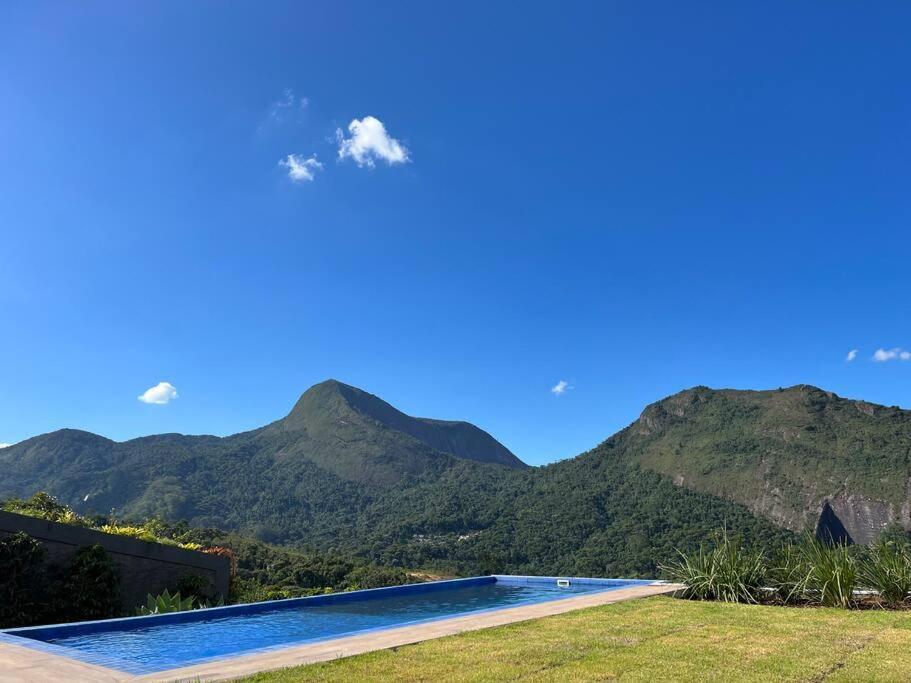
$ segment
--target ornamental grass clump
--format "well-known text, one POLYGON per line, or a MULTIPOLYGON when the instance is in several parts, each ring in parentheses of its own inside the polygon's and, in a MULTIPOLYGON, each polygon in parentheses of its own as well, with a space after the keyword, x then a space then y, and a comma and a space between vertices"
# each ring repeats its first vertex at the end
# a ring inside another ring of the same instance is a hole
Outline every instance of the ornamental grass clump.
POLYGON ((714 546, 688 554, 677 551, 680 559, 673 564, 661 566, 662 571, 671 578, 684 584, 683 598, 752 603, 764 601, 788 605, 815 605, 848 609, 876 605, 889 608, 911 608, 911 543, 903 539, 883 539, 869 549, 831 540, 824 541, 807 531, 797 543, 791 543, 775 548, 769 561, 760 553, 747 550, 731 542, 726 532, 721 532, 714 546))
POLYGON ((780 548, 774 553, 766 574, 768 585, 772 591, 772 595, 785 604, 794 604, 805 602, 806 584, 809 572, 804 555, 799 546, 789 543, 780 548))
POLYGON ((762 596, 765 579, 765 560, 761 553, 747 550, 731 541, 726 532, 722 532, 711 547, 700 546, 699 550, 690 554, 679 552, 679 560, 661 568, 675 580, 684 584, 683 596, 692 599, 747 603, 757 603, 762 596))
POLYGON ((847 544, 842 543, 826 544, 810 534, 806 534, 800 548, 807 571, 803 592, 805 598, 820 605, 845 608, 850 608, 854 603, 854 591, 857 585, 858 565, 856 558, 847 544))
POLYGON ((911 595, 911 550, 907 545, 894 542, 881 542, 870 549, 860 567, 859 582, 863 587, 876 591, 886 606, 897 607, 906 603, 911 595))

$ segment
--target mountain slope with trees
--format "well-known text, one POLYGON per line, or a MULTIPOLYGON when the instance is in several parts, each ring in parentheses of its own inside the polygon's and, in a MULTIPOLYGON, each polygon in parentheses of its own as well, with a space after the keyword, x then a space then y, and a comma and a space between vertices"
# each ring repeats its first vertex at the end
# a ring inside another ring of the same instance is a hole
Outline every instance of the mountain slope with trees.
POLYGON ((638 420, 586 454, 541 468, 529 468, 486 433, 469 424, 408 417, 376 397, 332 380, 309 389, 285 418, 259 429, 227 437, 159 435, 119 443, 85 432, 62 430, 0 450, 0 497, 23 496, 45 489, 83 513, 115 511, 121 518, 157 516, 198 526, 230 529, 269 542, 353 553, 394 566, 433 566, 457 572, 498 571, 616 575, 655 574, 658 563, 672 558, 675 548, 692 549, 722 525, 754 544, 775 541, 816 522, 826 502, 856 540, 866 540, 844 512, 843 502, 863 497, 863 510, 881 509, 880 516, 866 522, 870 536, 890 522, 903 520, 903 486, 908 480, 908 412, 842 399, 808 386, 763 393, 694 388, 649 406, 638 420))
POLYGON ((911 411, 843 398, 810 385, 799 385, 791 388, 767 391, 713 390, 702 386, 687 390, 648 406, 637 421, 623 433, 623 455, 641 467, 664 475, 679 485, 741 503, 779 525, 797 531, 817 524, 824 512, 830 523, 841 524, 854 542, 869 543, 890 523, 911 529, 911 411))

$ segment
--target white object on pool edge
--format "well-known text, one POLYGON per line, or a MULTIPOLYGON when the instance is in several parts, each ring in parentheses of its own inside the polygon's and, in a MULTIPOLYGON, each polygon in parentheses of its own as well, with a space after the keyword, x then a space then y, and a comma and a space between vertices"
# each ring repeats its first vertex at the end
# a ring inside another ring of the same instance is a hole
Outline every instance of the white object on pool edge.
POLYGON ((558 579, 556 583, 558 587, 569 587, 571 582, 567 579, 558 579))

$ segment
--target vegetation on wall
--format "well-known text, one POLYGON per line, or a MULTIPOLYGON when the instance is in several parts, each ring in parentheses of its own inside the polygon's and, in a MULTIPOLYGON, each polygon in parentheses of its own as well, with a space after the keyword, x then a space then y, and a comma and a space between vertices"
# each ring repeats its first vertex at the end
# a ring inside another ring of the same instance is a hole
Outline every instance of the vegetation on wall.
POLYGON ((25 626, 63 621, 77 621, 107 618, 120 615, 118 598, 119 578, 114 564, 104 549, 96 545, 78 549, 69 564, 63 567, 48 564, 46 547, 40 542, 22 532, 0 539, 0 627, 25 626))
POLYGON ((140 540, 175 546, 191 550, 200 550, 202 545, 176 536, 169 535, 168 527, 158 519, 152 518, 136 524, 121 523, 112 517, 98 516, 89 517, 80 515, 48 493, 40 491, 26 499, 14 498, 0 502, 0 510, 96 530, 105 533, 133 538, 140 540))
MULTIPOLYGON (((183 596, 182 603, 197 608, 221 599, 237 603, 297 597, 328 592, 395 585, 422 580, 399 567, 382 567, 368 561, 338 552, 313 553, 274 546, 233 533, 191 527, 185 523, 170 524, 154 519, 135 522, 126 528, 145 530, 141 540, 152 540, 229 557, 232 565, 230 596, 214 596, 207 581, 193 574, 182 575, 168 593, 167 604, 175 593, 183 596)), ((116 566, 100 545, 80 548, 66 568, 46 565, 46 548, 38 541, 22 533, 0 541, 0 623, 3 627, 120 616, 116 566)), ((103 531, 108 528, 125 526, 101 517, 90 519, 78 515, 49 495, 39 492, 27 500, 14 500, 0 503, 0 509, 103 531)))
POLYGON ((47 603, 47 586, 45 566, 46 549, 42 544, 24 533, 18 533, 5 538, 0 538, 0 617, 0 627, 17 626, 25 626, 40 623, 44 610, 41 606, 47 603))
POLYGON ((116 565, 101 545, 79 547, 64 574, 62 599, 60 613, 67 615, 67 621, 106 619, 120 614, 120 598, 119 594, 120 576, 116 565))

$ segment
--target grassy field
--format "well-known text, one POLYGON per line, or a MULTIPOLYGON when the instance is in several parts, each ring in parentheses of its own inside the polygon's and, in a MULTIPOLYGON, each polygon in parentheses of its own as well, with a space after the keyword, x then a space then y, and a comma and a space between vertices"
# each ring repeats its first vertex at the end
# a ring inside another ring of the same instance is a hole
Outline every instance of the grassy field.
POLYGON ((806 609, 702 603, 659 597, 621 603, 431 641, 320 664, 260 674, 246 681, 281 683, 296 681, 587 681, 621 679, 635 681, 908 681, 911 677, 911 612, 864 611, 852 612, 835 609, 806 609))

